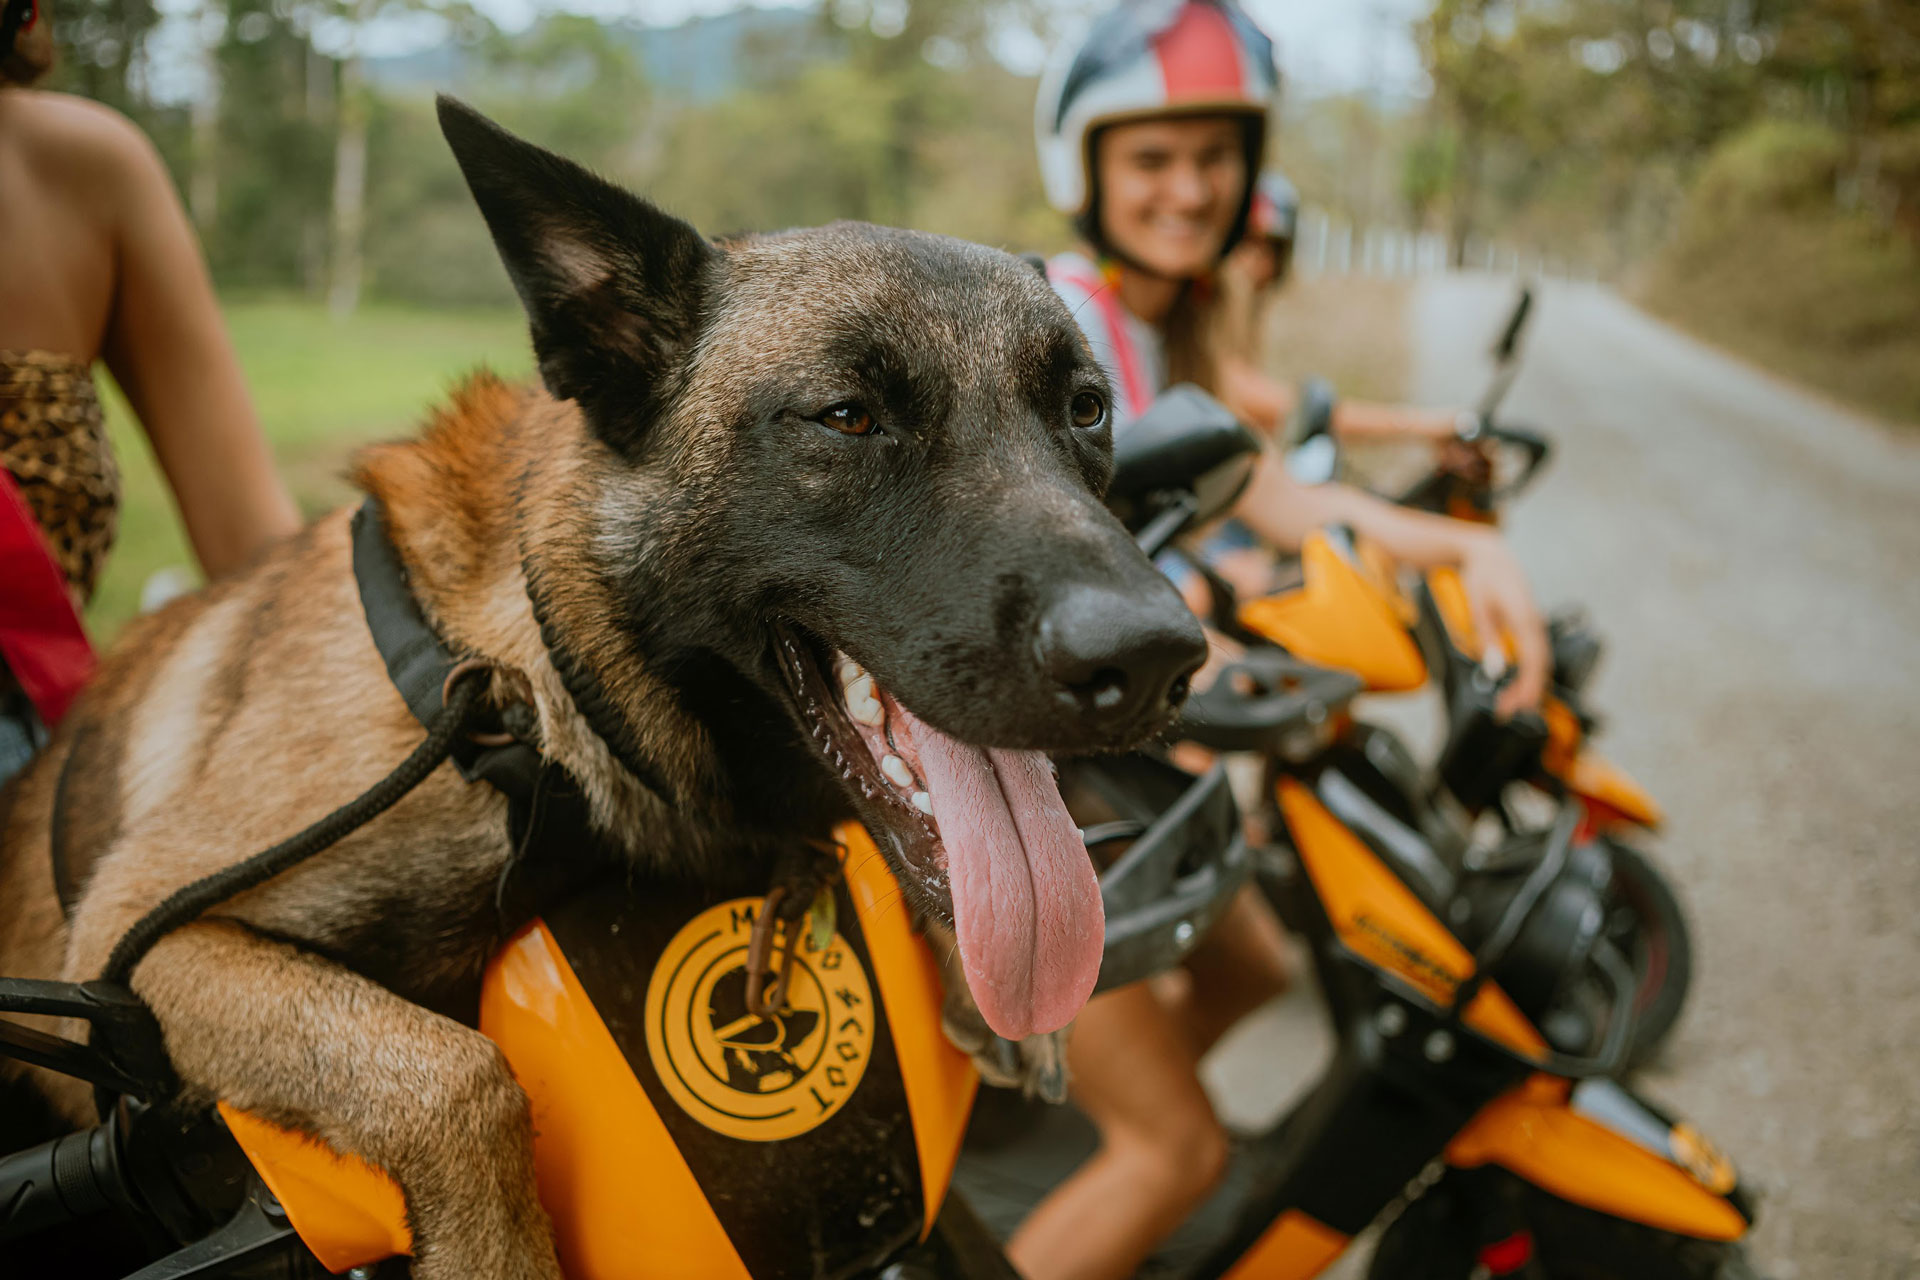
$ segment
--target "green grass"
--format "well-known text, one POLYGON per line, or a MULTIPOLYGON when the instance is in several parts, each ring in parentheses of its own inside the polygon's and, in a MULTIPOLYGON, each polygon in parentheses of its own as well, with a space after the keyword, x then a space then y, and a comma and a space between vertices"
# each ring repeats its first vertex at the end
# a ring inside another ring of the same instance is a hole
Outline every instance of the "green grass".
MULTIPOLYGON (((532 369, 523 316, 515 309, 450 312, 371 303, 346 322, 335 323, 324 309, 302 301, 230 301, 224 309, 257 409, 280 469, 309 518, 351 499, 342 475, 348 454, 360 443, 407 434, 460 377, 484 364, 507 376, 526 376, 532 369)), ((111 434, 124 475, 124 492, 118 540, 85 619, 97 642, 105 644, 137 610, 141 587, 154 571, 174 565, 198 572, 170 495, 143 436, 116 390, 101 374, 111 434)))

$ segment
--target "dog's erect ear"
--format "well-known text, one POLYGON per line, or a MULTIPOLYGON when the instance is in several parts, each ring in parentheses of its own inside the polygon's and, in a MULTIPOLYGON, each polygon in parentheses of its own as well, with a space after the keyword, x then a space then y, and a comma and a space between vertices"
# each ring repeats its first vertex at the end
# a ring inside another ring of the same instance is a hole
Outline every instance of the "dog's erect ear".
POLYGON ((710 266, 722 257, 693 227, 565 159, 517 137, 459 101, 442 94, 437 100, 439 121, 526 311, 543 381, 556 397, 576 400, 614 448, 630 445, 651 418, 661 382, 671 375, 696 338, 710 266))

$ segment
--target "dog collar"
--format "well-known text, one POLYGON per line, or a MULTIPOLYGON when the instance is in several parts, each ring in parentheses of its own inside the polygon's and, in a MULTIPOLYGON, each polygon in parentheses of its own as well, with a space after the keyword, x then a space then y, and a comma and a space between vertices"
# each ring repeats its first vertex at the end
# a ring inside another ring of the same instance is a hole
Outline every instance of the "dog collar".
MULTIPOLYGON (((447 679, 463 659, 450 651, 427 622, 407 582, 405 568, 386 533, 381 503, 370 495, 354 513, 351 532, 354 571, 367 624, 391 680, 421 725, 430 725, 442 709, 447 679)), ((537 749, 516 737, 503 744, 491 741, 485 743, 465 738, 452 755, 464 779, 485 781, 511 798, 531 799, 545 761, 537 749)))
MULTIPOLYGON (((578 781, 524 740, 511 734, 491 734, 461 739, 451 757, 465 780, 486 782, 509 799, 508 834, 514 853, 502 874, 495 900, 507 932, 620 861, 591 825, 588 801, 578 781)), ((393 684, 421 724, 430 725, 441 711, 449 678, 466 660, 450 650, 427 621, 407 581, 406 569, 388 536, 381 504, 369 495, 352 517, 351 537, 354 572, 369 630, 393 684)), ((520 732, 532 732, 533 708, 516 703, 503 711, 502 722, 526 721, 520 732)))

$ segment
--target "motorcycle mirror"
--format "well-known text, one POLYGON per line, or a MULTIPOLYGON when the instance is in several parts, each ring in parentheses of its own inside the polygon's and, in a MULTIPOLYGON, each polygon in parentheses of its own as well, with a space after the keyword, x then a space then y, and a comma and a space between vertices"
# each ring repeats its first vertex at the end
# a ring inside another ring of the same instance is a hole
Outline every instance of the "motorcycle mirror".
POLYGON ((1145 412, 1120 431, 1115 445, 1115 474, 1108 493, 1108 505, 1135 534, 1152 525, 1157 549, 1183 528, 1214 518, 1230 507, 1250 479, 1261 442, 1227 408, 1198 387, 1181 383, 1162 393, 1145 412))
POLYGON ((1497 363, 1503 364, 1512 359, 1519 340, 1530 314, 1533 302, 1533 286, 1528 284, 1523 286, 1506 326, 1494 349, 1494 357, 1497 363))
POLYGON ((1290 444, 1285 460, 1288 473, 1303 484, 1315 485, 1330 482, 1338 476, 1341 462, 1340 448, 1333 432, 1333 420, 1338 397, 1329 381, 1318 376, 1305 379, 1300 386, 1299 399, 1288 433, 1290 444))
POLYGON ((1333 421, 1337 404, 1337 395, 1331 383, 1325 378, 1314 376, 1303 380, 1300 386, 1298 403, 1287 434, 1288 441, 1296 447, 1318 437, 1332 438, 1333 421))
POLYGON ((1502 333, 1493 350, 1495 372, 1477 410, 1482 426, 1491 423, 1495 411, 1505 396, 1517 374, 1516 360, 1519 340, 1533 308, 1534 288, 1530 283, 1524 286, 1502 333))

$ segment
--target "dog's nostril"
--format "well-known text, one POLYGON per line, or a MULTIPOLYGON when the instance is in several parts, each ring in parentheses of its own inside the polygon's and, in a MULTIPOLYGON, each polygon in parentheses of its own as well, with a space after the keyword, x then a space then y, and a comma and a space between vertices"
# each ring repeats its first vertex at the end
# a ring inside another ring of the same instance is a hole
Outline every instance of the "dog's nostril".
POLYGON ((1184 703, 1190 693, 1191 681, 1191 674, 1185 674, 1176 678, 1168 690, 1167 697, 1169 704, 1176 707, 1184 703))
POLYGON ((1075 685, 1073 690, 1081 700, 1099 710, 1108 711, 1116 709, 1125 701, 1127 690, 1127 681, 1125 673, 1115 668, 1106 667, 1100 669, 1088 680, 1075 685))
POLYGON ((1053 601, 1040 618, 1036 636, 1036 656, 1053 683, 1056 697, 1064 694, 1085 718, 1107 731, 1121 731, 1178 705, 1206 650, 1197 623, 1171 592, 1161 601, 1152 595, 1081 586, 1068 589, 1053 601))

